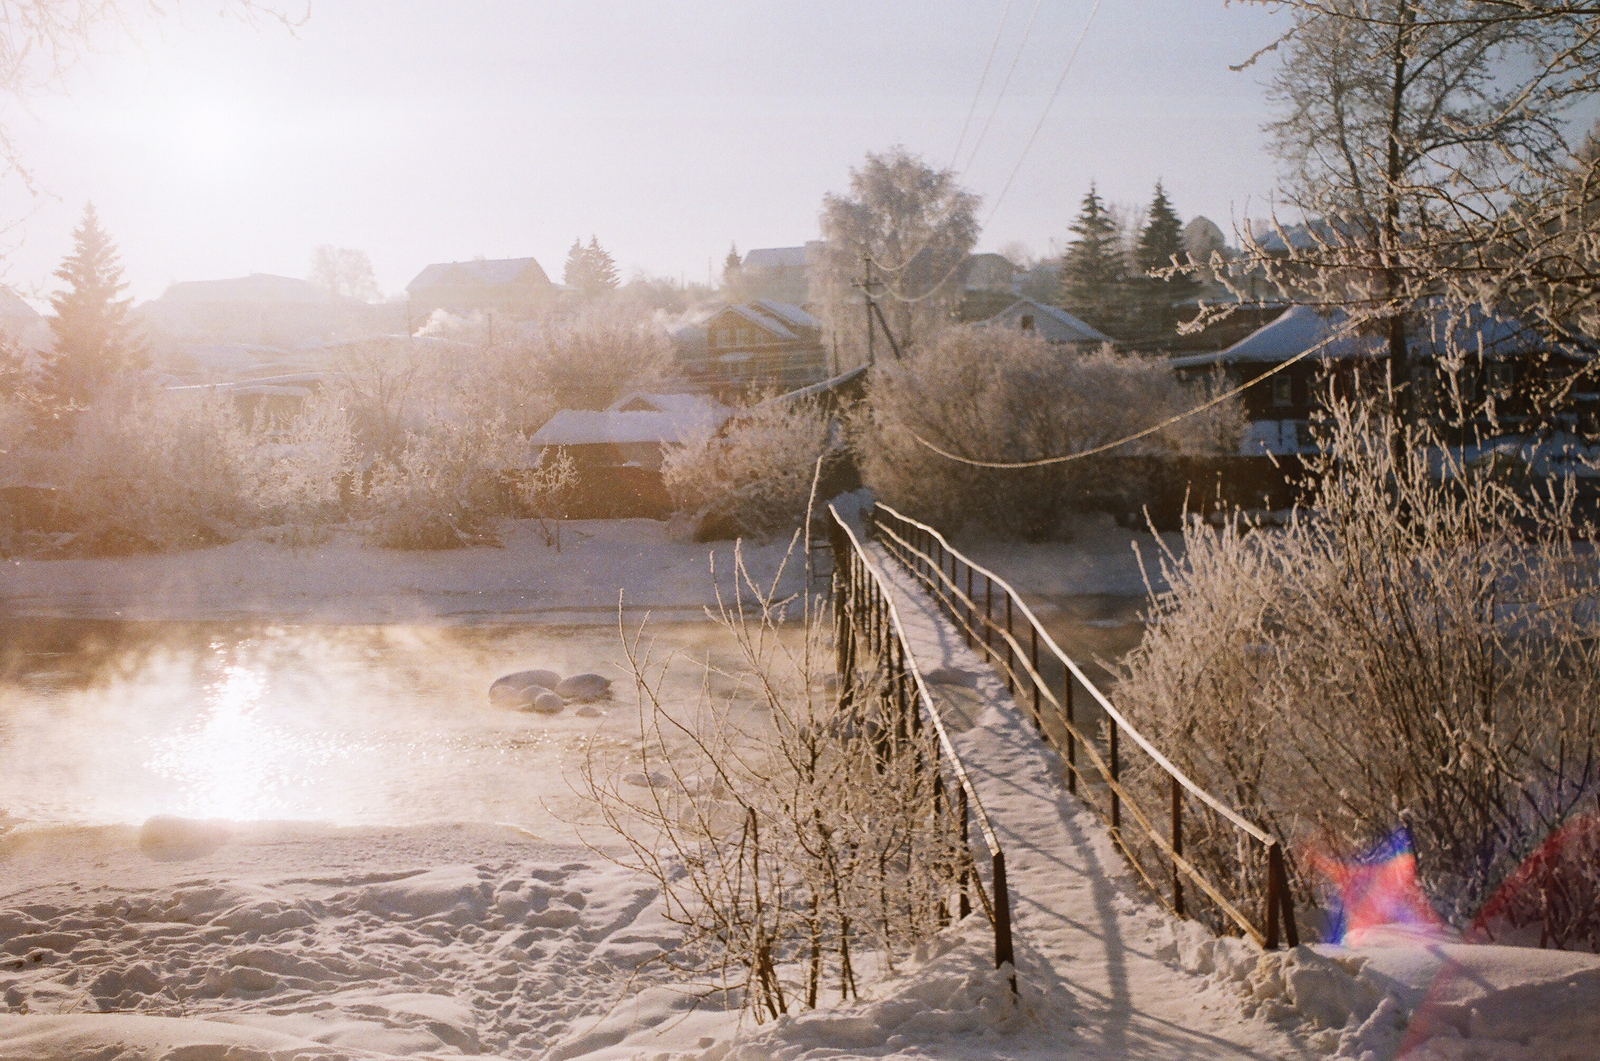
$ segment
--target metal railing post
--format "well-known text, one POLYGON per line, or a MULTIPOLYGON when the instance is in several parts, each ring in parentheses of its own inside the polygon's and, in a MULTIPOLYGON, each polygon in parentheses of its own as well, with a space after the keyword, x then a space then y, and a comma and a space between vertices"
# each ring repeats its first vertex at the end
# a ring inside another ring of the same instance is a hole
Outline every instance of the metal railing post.
POLYGON ((1014 655, 1012 645, 1013 620, 1012 598, 1009 592, 1005 595, 1006 613, 1006 672, 1007 690, 1014 694, 1016 690, 1014 671, 1014 655))
POLYGON ((966 565, 966 600, 967 622, 963 631, 967 647, 973 647, 973 635, 971 628, 975 619, 973 595, 973 571, 970 565, 966 565))
POLYGON ((992 578, 985 574, 985 622, 984 641, 986 652, 986 658, 992 658, 992 632, 993 628, 992 611, 992 578))
POLYGON ((1036 731, 1042 735, 1044 731, 1040 707, 1041 703, 1041 692, 1038 681, 1038 668, 1039 664, 1038 649, 1038 628, 1030 622, 1030 657, 1031 669, 1029 678, 1032 689, 1032 713, 1036 731))
POLYGON ((1006 879, 1006 866, 1003 852, 993 853, 992 864, 994 899, 995 963, 997 969, 1009 964, 1013 967, 1009 980, 1013 995, 1017 990, 1010 912, 1009 891, 1006 879))
POLYGON ((1113 783, 1110 794, 1111 820, 1112 831, 1119 834, 1121 821, 1121 804, 1120 797, 1114 786, 1120 781, 1119 734, 1119 727, 1115 720, 1110 720, 1109 733, 1109 767, 1110 779, 1113 783))
POLYGON ((1074 796, 1077 792, 1076 747, 1076 738, 1073 731, 1075 727, 1073 687, 1074 680, 1071 671, 1063 666, 1063 704, 1065 719, 1068 724, 1067 736, 1068 788, 1074 796))
POLYGON ((969 889, 969 872, 968 865, 971 853, 969 833, 969 808, 967 791, 963 786, 959 791, 959 830, 961 843, 962 859, 958 882, 959 897, 958 906, 960 919, 965 919, 972 911, 969 889))
POLYGON ((1179 917, 1185 917, 1185 908, 1182 882, 1177 859, 1182 856, 1183 841, 1182 830, 1182 806, 1179 782, 1175 776, 1170 778, 1171 816, 1171 843, 1174 856, 1172 871, 1173 909, 1179 917))

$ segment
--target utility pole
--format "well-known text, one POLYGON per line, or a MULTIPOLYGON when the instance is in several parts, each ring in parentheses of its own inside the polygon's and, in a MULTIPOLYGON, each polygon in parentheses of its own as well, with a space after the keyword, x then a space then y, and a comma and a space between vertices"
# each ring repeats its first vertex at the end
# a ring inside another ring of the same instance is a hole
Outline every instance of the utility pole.
POLYGON ((864 271, 862 285, 862 290, 864 298, 864 309, 866 316, 867 342, 867 359, 869 367, 875 365, 874 342, 873 311, 871 289, 872 282, 871 269, 872 262, 870 255, 863 250, 862 258, 864 271))

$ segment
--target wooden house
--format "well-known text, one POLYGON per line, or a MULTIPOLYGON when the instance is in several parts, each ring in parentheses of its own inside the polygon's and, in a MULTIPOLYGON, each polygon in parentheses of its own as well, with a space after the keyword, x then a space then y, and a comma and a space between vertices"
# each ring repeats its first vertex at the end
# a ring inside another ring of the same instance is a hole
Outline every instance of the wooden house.
POLYGON ((476 312, 501 314, 510 317, 528 317, 551 305, 559 292, 535 259, 530 257, 431 264, 424 268, 406 287, 413 314, 420 317, 439 309, 462 316, 476 312))

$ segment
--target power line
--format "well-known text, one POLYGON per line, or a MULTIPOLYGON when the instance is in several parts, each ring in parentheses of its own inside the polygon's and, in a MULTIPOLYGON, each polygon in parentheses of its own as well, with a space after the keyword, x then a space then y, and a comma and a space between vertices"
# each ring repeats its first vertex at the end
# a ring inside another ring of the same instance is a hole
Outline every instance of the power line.
POLYGON ((1334 341, 1353 332, 1356 324, 1352 321, 1324 339, 1238 387, 1223 393, 1196 407, 1174 415, 1152 426, 1112 442, 1074 453, 1020 462, 998 462, 978 460, 951 453, 928 441, 914 431, 910 432, 920 445, 949 460, 966 465, 994 469, 1022 469, 1062 464, 1100 454, 1146 437, 1218 405, 1303 360, 1334 341))
POLYGON ((1017 162, 984 222, 986 226, 1004 200, 1032 146, 1043 127, 1050 111, 1070 72, 1103 0, 1096 1, 1069 56, 1066 65, 1051 94, 1042 113, 1017 162))
POLYGON ((973 98, 947 168, 953 168, 958 158, 985 85, 1014 0, 1007 0, 973 98))
MULTIPOLYGON (((982 223, 986 227, 1002 204, 1047 118, 1072 68, 1103 1, 1096 0, 1074 45, 1042 113, 999 195, 982 223)), ((890 296, 903 303, 918 303, 932 297, 961 268, 963 261, 959 260, 931 287, 920 296, 907 296, 886 279, 885 290, 890 296)), ((918 255, 931 239, 931 232, 917 251, 918 255)), ((902 272, 917 255, 913 254, 901 267, 902 272)), ((897 272, 889 268, 873 260, 887 272, 897 272)))
POLYGON ((1024 32, 986 122, 975 143, 962 172, 963 176, 970 169, 996 115, 1031 34, 1037 14, 1042 6, 1043 0, 1036 0, 1035 4, 1024 32))

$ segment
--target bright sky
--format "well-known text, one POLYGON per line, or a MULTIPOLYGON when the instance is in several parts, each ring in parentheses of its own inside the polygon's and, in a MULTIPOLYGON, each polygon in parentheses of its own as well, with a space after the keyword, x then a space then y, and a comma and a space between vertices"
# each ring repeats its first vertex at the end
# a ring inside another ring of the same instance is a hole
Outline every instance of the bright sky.
MULTIPOLYGON (((170 282, 267 272, 305 277, 315 245, 329 243, 368 251, 385 294, 396 294, 428 262, 533 255, 556 280, 573 237, 597 236, 629 276, 634 270, 704 281, 729 249, 797 244, 815 236, 822 194, 842 189, 866 152, 902 143, 940 166, 950 162, 1007 0, 707 0, 564 3, 524 0, 318 0, 296 36, 271 23, 253 28, 215 16, 220 0, 188 0, 182 17, 140 29, 138 43, 112 42, 70 78, 70 95, 6 111, 17 143, 47 197, 34 202, 15 180, 0 188, 0 219, 23 219, 10 235, 4 279, 26 294, 48 294, 85 199, 93 199, 120 249, 134 296, 155 298, 170 282)), ((1264 214, 1275 167, 1263 150, 1263 73, 1227 70, 1273 38, 1278 22, 1258 9, 1209 0, 1103 0, 1076 64, 1012 187, 980 237, 983 250, 1019 240, 1040 254, 1062 240, 1092 177, 1112 202, 1145 203, 1158 176, 1184 219, 1203 213, 1230 231, 1234 220, 1264 214)), ((965 183, 983 197, 986 218, 1039 118, 1095 0, 1015 0, 966 144, 977 139, 1037 2, 1033 31, 965 183)))

